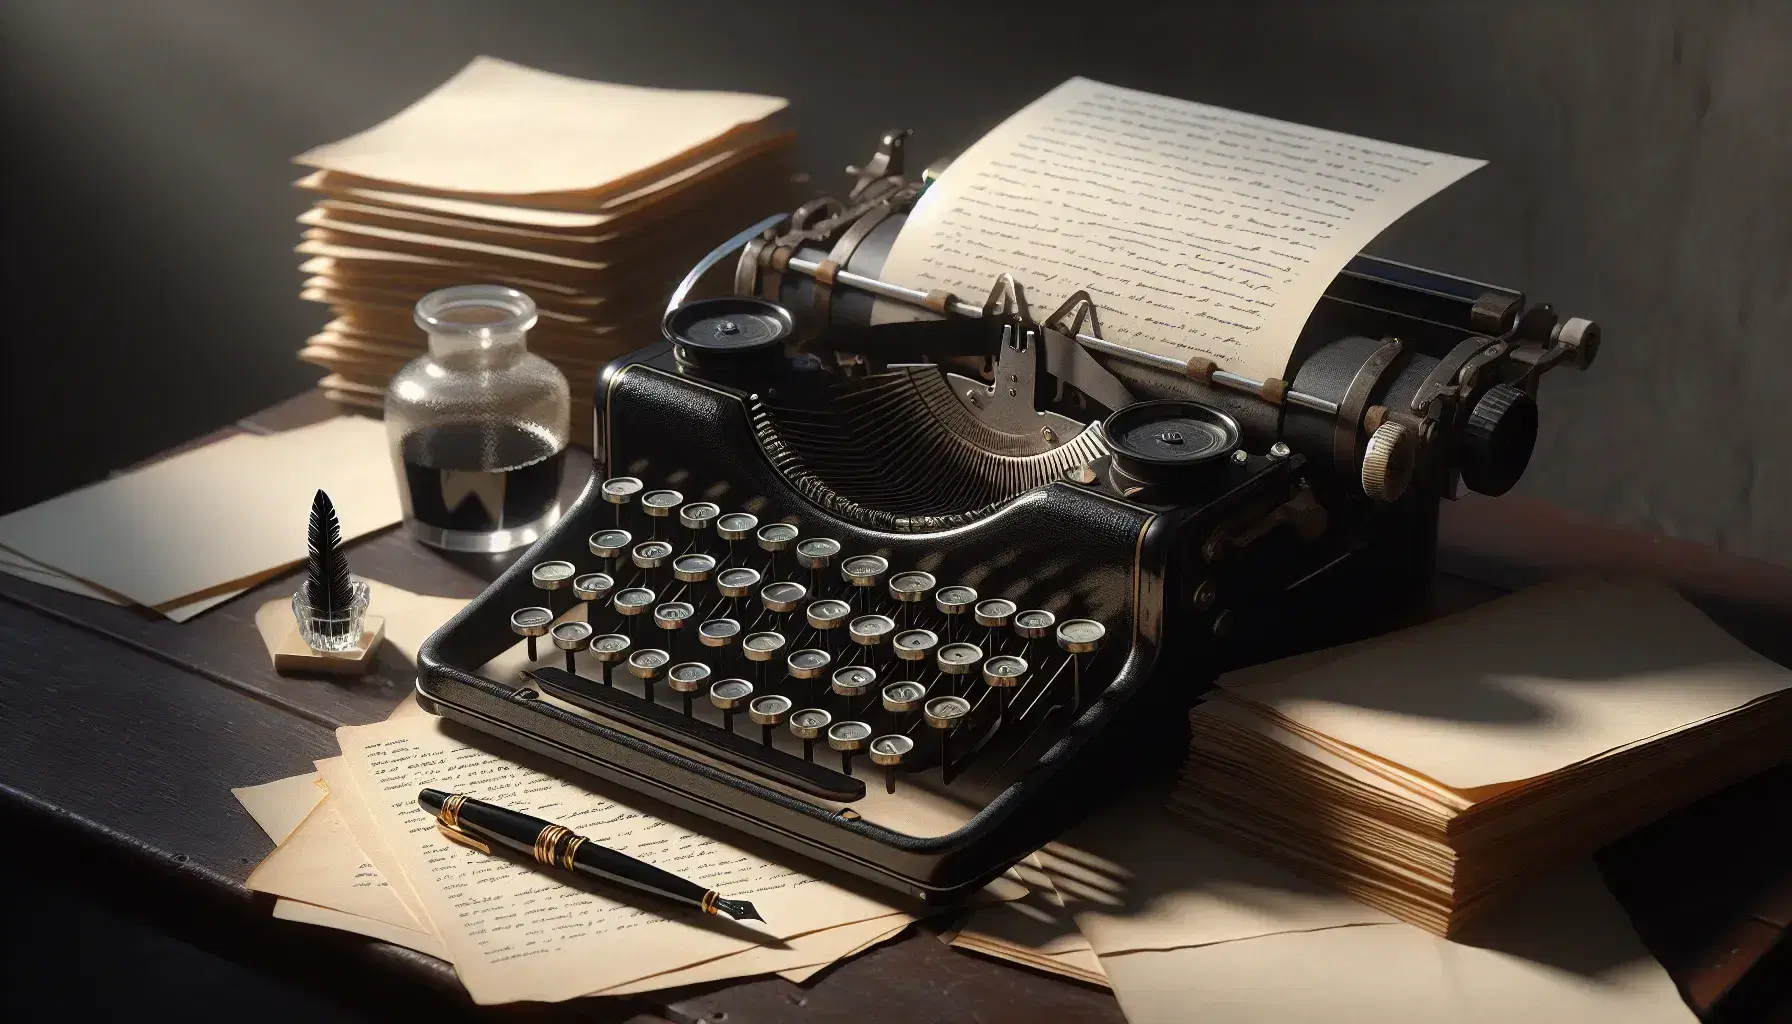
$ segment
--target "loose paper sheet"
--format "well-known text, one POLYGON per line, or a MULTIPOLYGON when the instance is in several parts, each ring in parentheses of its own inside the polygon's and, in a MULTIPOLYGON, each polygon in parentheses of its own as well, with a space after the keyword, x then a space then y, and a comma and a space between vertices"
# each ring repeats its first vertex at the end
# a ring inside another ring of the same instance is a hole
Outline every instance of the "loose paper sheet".
POLYGON ((1220 680, 1225 689, 1302 727, 1458 790, 1535 778, 1617 748, 1694 723, 1792 686, 1792 672, 1746 648, 1662 582, 1574 580, 1540 586, 1404 632, 1313 669, 1250 683, 1220 680))
POLYGON ((238 592, 244 584, 301 562, 306 553, 306 524, 315 490, 329 491, 340 516, 345 542, 398 522, 402 513, 382 423, 355 415, 271 435, 238 435, 0 517, 0 543, 27 557, 151 607, 186 603, 216 591, 238 592))
POLYGON ((1308 930, 1393 921, 1389 916, 1269 863, 1250 858, 1172 821, 1157 800, 1140 797, 1095 816, 1042 853, 1040 860, 1092 948, 1102 957, 1125 952, 1213 944, 1292 930, 1308 930))
POLYGON ((416 889, 474 1000, 481 1004, 529 1000, 558 1001, 662 972, 666 963, 692 965, 817 930, 888 915, 898 908, 798 873, 536 770, 526 768, 452 738, 435 719, 413 719, 338 730, 342 749, 383 835, 391 840, 403 873, 416 889), (564 824, 589 838, 756 904, 770 923, 761 927, 671 910, 664 901, 572 886, 525 865, 462 848, 441 837, 415 800, 420 789, 431 786, 477 797, 564 824))
POLYGON ((1541 1024, 1690 1024, 1695 1020, 1664 970, 1649 956, 1591 864, 1583 862, 1550 878, 1478 926, 1474 936, 1455 943, 1403 924, 1373 924, 1276 933, 1195 947, 1121 953, 1101 958, 1112 988, 1130 1024, 1177 1024, 1196 1019, 1208 1024, 1384 1024, 1482 1024, 1499 1020, 1541 1024))
POLYGON ((326 798, 250 876, 246 885, 251 889, 305 902, 328 904, 331 908, 415 931, 425 931, 428 927, 410 913, 354 841, 334 803, 326 798))
MULTIPOLYGON (((1087 289, 1098 306, 1105 338, 1183 361, 1195 356, 1256 380, 1283 376, 1297 336, 1320 296, 1346 263, 1395 219, 1484 163, 1112 86, 1078 77, 1069 80, 1017 113, 965 151, 919 201, 883 265, 884 279, 919 289, 942 289, 980 304, 999 273, 1010 272, 1023 287, 1034 316, 1044 318, 1078 289, 1087 289)), ((925 314, 890 302, 877 304, 879 320, 914 319, 925 314)))
POLYGON ((282 898, 277 900, 271 916, 275 918, 326 927, 361 935, 407 948, 447 961, 446 949, 433 934, 390 925, 383 922, 322 906, 282 898))
POLYGON ((255 786, 236 788, 231 791, 260 827, 277 845, 282 844, 327 795, 319 775, 307 773, 255 786))
POLYGON ((514 195, 602 190, 627 185, 711 145, 740 127, 761 121, 787 105, 781 98, 735 93, 654 89, 579 80, 482 56, 415 104, 379 125, 347 139, 319 147, 296 158, 301 165, 372 180, 450 192, 493 195, 514 195))

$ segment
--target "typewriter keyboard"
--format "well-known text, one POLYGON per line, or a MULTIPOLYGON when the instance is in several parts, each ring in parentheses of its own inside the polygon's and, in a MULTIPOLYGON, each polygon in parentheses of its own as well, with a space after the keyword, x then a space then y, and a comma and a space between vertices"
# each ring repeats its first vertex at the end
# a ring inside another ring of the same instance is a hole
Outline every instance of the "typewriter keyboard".
POLYGON ((894 794, 903 777, 927 773, 929 784, 949 789, 973 772, 994 777, 1050 722, 1060 728, 1091 700, 1087 663, 1106 639, 1107 627, 1091 618, 1067 618, 867 553, 854 553, 832 537, 806 536, 792 522, 770 522, 622 476, 600 483, 610 522, 588 535, 589 561, 549 560, 529 567, 540 602, 511 611, 510 627, 527 645, 530 679, 546 697, 801 794, 847 804, 866 796, 866 782, 894 794))

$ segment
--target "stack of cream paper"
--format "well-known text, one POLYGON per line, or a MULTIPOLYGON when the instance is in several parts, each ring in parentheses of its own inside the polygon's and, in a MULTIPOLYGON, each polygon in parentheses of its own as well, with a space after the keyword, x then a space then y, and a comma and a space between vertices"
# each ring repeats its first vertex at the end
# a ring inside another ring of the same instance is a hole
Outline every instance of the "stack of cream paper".
MULTIPOLYGON (((916 912, 892 894, 799 874, 769 858, 766 850, 710 839, 695 823, 646 809, 633 798, 564 780, 564 771, 455 732, 408 700, 384 723, 338 730, 343 756, 317 761, 316 772, 235 792, 278 846, 250 877, 250 888, 276 895, 275 917, 363 934, 452 962, 475 1002, 556 1001, 594 994, 624 994, 772 973, 797 981, 906 930, 916 912), (587 837, 755 903, 768 922, 738 924, 596 887, 482 854, 444 840, 416 804, 417 791, 430 786, 462 792, 567 824, 587 837)), ((414 660, 417 645, 464 602, 425 597, 375 583, 373 600, 388 618, 388 646, 414 660)), ((986 890, 989 900, 1025 895, 1021 886, 1005 881, 986 890)), ((500 675, 521 669, 513 650, 483 670, 500 675)))
POLYGON ((1243 848, 1279 861, 1440 936, 1453 934, 1493 909, 1512 887, 1545 868, 1584 855, 1640 825, 1786 757, 1792 735, 1792 673, 1744 647, 1664 584, 1648 581, 1572 580, 1538 587, 1411 630, 1222 677, 1215 695, 1192 714, 1193 742, 1185 776, 1172 797, 1172 810, 1243 848))
POLYGON ((402 511, 382 423, 362 416, 345 416, 271 435, 238 434, 69 493, 0 518, 0 571, 56 588, 118 604, 138 604, 182 622, 294 566, 306 556, 308 518, 315 491, 326 490, 340 514, 343 540, 350 541, 399 522, 402 511))
POLYGON ((707 250, 766 213, 793 205, 792 180, 785 161, 791 136, 767 126, 785 100, 744 94, 653 89, 577 80, 482 56, 417 103, 367 132, 305 152, 296 161, 315 170, 296 183, 316 200, 302 216, 303 298, 328 305, 336 317, 305 345, 300 358, 332 371, 321 385, 332 398, 348 404, 377 407, 395 371, 424 350, 424 337, 410 319, 415 301, 436 288, 473 283, 507 284, 532 296, 541 314, 528 344, 563 370, 573 389, 576 436, 588 436, 591 385, 605 361, 657 339, 658 321, 674 285, 707 250))

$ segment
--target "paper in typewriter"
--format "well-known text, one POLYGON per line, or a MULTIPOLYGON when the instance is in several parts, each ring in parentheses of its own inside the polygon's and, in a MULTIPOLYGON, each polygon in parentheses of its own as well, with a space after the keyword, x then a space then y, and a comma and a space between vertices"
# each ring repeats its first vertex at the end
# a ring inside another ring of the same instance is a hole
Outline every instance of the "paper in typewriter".
MULTIPOLYGON (((1162 356, 1213 360, 1220 368, 1258 380, 1283 377, 1300 329, 1327 286, 1364 246, 1407 211, 1485 163, 1074 78, 1009 118, 963 153, 921 198, 893 246, 881 275, 890 282, 926 290, 943 289, 966 301, 982 303, 998 274, 1008 271, 1023 287, 1033 316, 1043 318, 1079 289, 1087 289, 1099 308, 1104 338, 1162 356)), ((879 321, 914 319, 925 313, 882 300, 875 315, 879 321)))

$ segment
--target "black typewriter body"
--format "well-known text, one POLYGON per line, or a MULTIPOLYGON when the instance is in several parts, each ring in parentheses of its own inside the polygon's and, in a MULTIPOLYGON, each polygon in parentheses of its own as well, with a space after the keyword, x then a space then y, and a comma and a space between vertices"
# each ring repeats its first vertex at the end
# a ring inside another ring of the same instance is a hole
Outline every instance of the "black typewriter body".
POLYGON ((1223 670, 1373 634, 1427 597, 1440 501, 1463 485, 1495 493, 1511 486, 1531 453, 1537 376, 1560 361, 1585 366, 1597 346, 1597 327, 1525 305, 1520 293, 1375 260, 1356 260, 1309 318, 1286 381, 1246 382, 1194 365, 1178 371, 1117 355, 1072 305, 1036 321, 1017 282, 1000 281, 978 311, 915 296, 875 281, 882 257, 920 187, 901 175, 901 133, 891 133, 846 202, 817 203, 744 232, 693 271, 668 312, 666 338, 607 366, 598 382, 594 479, 556 528, 423 646, 417 689, 429 710, 787 849, 932 902, 957 901, 1054 837, 1104 792, 1180 763, 1186 709, 1223 670), (519 630, 555 640, 519 677, 489 678, 481 668, 519 643, 519 630), (738 249, 733 297, 682 303, 692 283, 738 249), (932 320, 871 326, 872 297, 931 303, 932 320), (627 659, 597 661, 596 642, 625 635, 627 659), (870 556, 885 566, 868 585, 847 564, 870 556), (644 585, 652 600, 625 615, 621 592, 644 585), (711 559, 708 574, 676 570, 690 554, 711 559), (799 557, 806 541, 834 542, 826 558, 799 557), (709 644, 710 622, 734 622, 735 633, 709 644), (810 709, 830 716, 821 729, 797 728, 810 709), (626 549, 600 543, 602 532, 628 531, 626 549), (756 572, 723 588, 728 568, 756 572))

